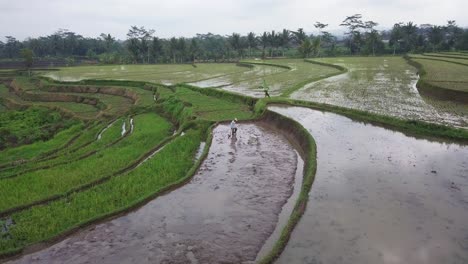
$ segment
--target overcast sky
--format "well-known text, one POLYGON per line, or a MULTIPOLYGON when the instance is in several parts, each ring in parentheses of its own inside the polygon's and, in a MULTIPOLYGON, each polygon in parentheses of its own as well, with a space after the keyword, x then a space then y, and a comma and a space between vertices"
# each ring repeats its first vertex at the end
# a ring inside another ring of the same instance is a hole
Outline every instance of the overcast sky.
POLYGON ((234 0, 230 1, 216 0, 56 0, 0 0, 0 37, 11 35, 21 40, 30 37, 46 36, 62 28, 90 37, 95 37, 102 33, 108 33, 120 39, 125 39, 127 31, 131 25, 144 26, 148 29, 155 29, 157 36, 165 38, 175 36, 191 37, 198 33, 210 32, 225 35, 234 32, 244 34, 251 31, 258 33, 268 30, 296 29, 302 27, 307 32, 314 32, 313 24, 317 21, 328 24, 331 32, 342 29, 339 25, 346 16, 358 13, 363 14, 363 20, 372 20, 378 22, 381 28, 389 28, 396 22, 405 22, 412 21, 418 24, 432 24, 445 25, 447 20, 456 20, 458 25, 468 28, 468 0, 355 0, 351 1, 337 0, 318 1, 314 0, 234 0))

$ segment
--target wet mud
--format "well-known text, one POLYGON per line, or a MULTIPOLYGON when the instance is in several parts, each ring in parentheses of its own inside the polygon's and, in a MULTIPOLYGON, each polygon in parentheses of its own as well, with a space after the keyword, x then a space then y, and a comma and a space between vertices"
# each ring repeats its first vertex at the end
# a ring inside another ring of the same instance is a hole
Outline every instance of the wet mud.
POLYGON ((207 157, 191 181, 184 186, 154 200, 133 212, 105 223, 97 225, 74 235, 44 250, 28 255, 11 263, 198 263, 243 263, 253 261, 264 243, 275 229, 281 209, 291 195, 297 163, 297 154, 285 137, 261 125, 251 124, 239 124, 237 136, 228 138, 230 130, 228 125, 219 125, 213 131, 213 141, 207 157))
POLYGON ((306 212, 293 232, 290 240, 277 263, 449 263, 468 263, 468 147, 455 144, 446 144, 408 137, 401 133, 374 126, 356 122, 341 116, 298 107, 281 107, 275 106, 268 109, 292 118, 302 124, 314 136, 317 146, 317 173, 311 190, 306 212))

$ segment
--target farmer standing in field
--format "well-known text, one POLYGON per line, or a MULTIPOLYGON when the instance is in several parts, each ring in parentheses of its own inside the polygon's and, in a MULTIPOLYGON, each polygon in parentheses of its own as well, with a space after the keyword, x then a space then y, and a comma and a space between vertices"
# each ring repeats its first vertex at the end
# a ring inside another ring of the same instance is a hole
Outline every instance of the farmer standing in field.
POLYGON ((237 123, 237 118, 236 118, 233 120, 232 121, 230 125, 231 131, 231 135, 233 138, 236 134, 237 130, 237 126, 236 121, 237 123))
POLYGON ((268 92, 269 88, 267 84, 266 83, 265 79, 263 79, 263 81, 262 88, 265 94, 265 99, 266 97, 270 98, 270 96, 268 92))

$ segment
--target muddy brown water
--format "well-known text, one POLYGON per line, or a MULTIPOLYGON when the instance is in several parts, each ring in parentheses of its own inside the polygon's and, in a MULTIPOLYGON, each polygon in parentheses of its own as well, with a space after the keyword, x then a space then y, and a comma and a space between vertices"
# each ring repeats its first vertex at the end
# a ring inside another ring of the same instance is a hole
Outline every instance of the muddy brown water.
POLYGON ((229 130, 228 125, 218 125, 213 132, 213 141, 207 157, 191 181, 184 186, 154 200, 133 212, 105 223, 91 227, 64 240, 44 250, 33 253, 11 263, 198 263, 243 263, 253 261, 265 242, 275 229, 279 214, 292 192, 298 158, 294 149, 283 136, 259 124, 240 124, 236 138, 228 138, 229 130))
POLYGON ((290 240, 277 263, 449 263, 468 263, 468 147, 455 144, 438 143, 406 136, 401 133, 370 125, 356 122, 338 115, 299 107, 282 107, 276 106, 269 109, 299 121, 315 138, 317 145, 317 173, 311 190, 306 212, 293 232, 290 240))

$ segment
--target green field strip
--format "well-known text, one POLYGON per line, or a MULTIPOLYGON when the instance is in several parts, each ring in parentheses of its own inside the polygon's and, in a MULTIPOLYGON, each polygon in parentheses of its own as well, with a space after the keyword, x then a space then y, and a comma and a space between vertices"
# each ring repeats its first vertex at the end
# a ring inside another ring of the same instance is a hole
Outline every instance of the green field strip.
POLYGON ((193 160, 201 141, 200 131, 188 131, 185 135, 176 138, 152 158, 145 162, 140 166, 127 174, 113 178, 104 183, 82 192, 74 193, 65 199, 58 200, 42 206, 37 206, 27 210, 13 214, 11 218, 14 223, 3 236, 9 238, 0 240, 0 253, 5 255, 21 249, 28 245, 53 238, 65 232, 70 231, 130 208, 150 199, 162 191, 174 185, 180 184, 192 175, 194 170, 193 160))
POLYGON ((20 146, 15 148, 7 149, 0 152, 0 163, 2 167, 5 165, 12 163, 16 163, 19 164, 35 158, 46 156, 48 154, 64 147, 72 140, 78 136, 84 128, 84 124, 80 123, 73 126, 56 134, 53 138, 47 141, 42 141, 36 142, 32 144, 20 146))
POLYGON ((34 204, 38 204, 64 194, 85 185, 98 180, 107 176, 115 174, 143 156, 156 145, 170 134, 172 125, 164 119, 154 114, 142 114, 135 117, 135 132, 130 135, 111 147, 99 152, 98 155, 94 155, 78 161, 54 167, 49 169, 36 171, 22 175, 21 177, 10 178, 1 180, 0 191, 6 197, 0 201, 0 214, 20 208, 26 208, 34 204), (62 176, 67 174, 67 178, 62 176))
POLYGON ((76 148, 69 147, 57 153, 53 157, 36 161, 32 163, 28 163, 19 165, 4 171, 0 171, 0 180, 7 178, 17 177, 29 172, 46 169, 80 160, 91 156, 116 143, 122 139, 121 132, 121 126, 124 120, 120 119, 115 121, 112 126, 107 129, 100 140, 97 139, 97 134, 102 128, 101 126, 97 126, 93 129, 84 132, 80 138, 91 141, 86 142, 84 146, 79 146, 76 148))

